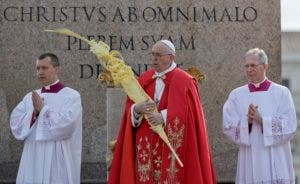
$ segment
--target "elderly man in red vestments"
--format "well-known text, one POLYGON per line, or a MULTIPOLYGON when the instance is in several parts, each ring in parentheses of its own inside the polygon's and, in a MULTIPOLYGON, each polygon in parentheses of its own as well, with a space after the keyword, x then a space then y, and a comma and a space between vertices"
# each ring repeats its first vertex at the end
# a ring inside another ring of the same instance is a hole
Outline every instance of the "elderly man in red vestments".
POLYGON ((146 101, 141 103, 135 104, 129 99, 127 101, 114 153, 108 180, 108 184, 212 184, 216 183, 213 165, 208 140, 204 115, 195 79, 184 71, 176 67, 175 58, 175 47, 169 40, 160 40, 152 47, 152 63, 153 69, 146 72, 138 79, 145 92, 155 101, 146 101), (161 140, 157 134, 153 132, 144 117, 145 113, 148 115, 150 123, 162 123, 169 140, 184 165, 183 168, 179 165, 167 145, 161 140), (158 113, 153 111, 155 105, 158 109, 158 113))

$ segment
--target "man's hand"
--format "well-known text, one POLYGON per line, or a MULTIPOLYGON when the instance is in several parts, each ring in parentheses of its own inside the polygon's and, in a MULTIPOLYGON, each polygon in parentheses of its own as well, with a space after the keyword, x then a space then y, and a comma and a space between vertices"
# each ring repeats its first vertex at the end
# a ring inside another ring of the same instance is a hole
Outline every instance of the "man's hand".
POLYGON ((44 105, 44 102, 42 98, 36 93, 38 92, 32 91, 32 99, 34 110, 35 113, 38 114, 40 112, 44 105))
POLYGON ((153 113, 147 114, 148 119, 150 123, 154 125, 163 124, 164 122, 163 118, 161 114, 162 113, 154 112, 153 113))
POLYGON ((249 104, 247 117, 248 119, 248 124, 251 125, 253 124, 253 118, 250 117, 250 112, 252 112, 251 107, 250 109, 250 105, 249 104))
POLYGON ((253 104, 250 104, 248 110, 248 116, 247 114, 248 118, 248 123, 250 119, 251 122, 252 120, 253 122, 253 120, 259 124, 262 124, 262 118, 258 110, 258 106, 254 106, 253 104))
POLYGON ((141 114, 148 114, 154 111, 155 107, 155 103, 152 101, 148 100, 143 102, 142 102, 135 105, 135 109, 136 113, 141 114))

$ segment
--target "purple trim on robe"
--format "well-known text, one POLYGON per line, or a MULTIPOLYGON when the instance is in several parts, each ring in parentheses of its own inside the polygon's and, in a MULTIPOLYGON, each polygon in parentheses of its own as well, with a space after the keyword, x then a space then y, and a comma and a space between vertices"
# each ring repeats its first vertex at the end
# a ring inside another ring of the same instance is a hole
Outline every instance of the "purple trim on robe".
POLYGON ((49 90, 45 89, 45 87, 42 88, 41 93, 57 93, 66 86, 63 85, 65 84, 63 84, 60 82, 57 83, 53 85, 51 85, 49 90))
POLYGON ((271 84, 271 81, 267 80, 266 80, 260 84, 259 87, 256 88, 254 85, 255 84, 249 83, 248 85, 249 91, 252 92, 264 91, 268 91, 269 88, 271 84))

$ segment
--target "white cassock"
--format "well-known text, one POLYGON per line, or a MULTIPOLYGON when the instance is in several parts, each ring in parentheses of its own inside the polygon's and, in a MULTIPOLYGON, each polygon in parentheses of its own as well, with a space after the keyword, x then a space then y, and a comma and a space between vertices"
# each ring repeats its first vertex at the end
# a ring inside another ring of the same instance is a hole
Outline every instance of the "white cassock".
MULTIPOLYGON (((156 72, 155 73, 153 77, 156 78, 155 92, 154 95, 154 103, 155 101, 157 108, 163 92, 165 87, 165 85, 162 78, 169 72, 170 72, 177 67, 177 64, 173 61, 172 60, 171 66, 164 71, 160 73, 156 72)), ((131 106, 131 116, 132 126, 134 127, 138 127, 142 121, 143 117, 143 115, 138 115, 134 110, 135 104, 131 106)), ((164 123, 166 123, 167 115, 167 109, 164 109, 160 111, 164 121, 164 123)))
POLYGON ((288 184, 295 183, 295 178, 293 166, 293 162, 290 145, 290 141, 293 137, 295 133, 297 125, 296 115, 292 98, 289 90, 285 87, 272 82, 269 89, 265 91, 250 92, 247 85, 237 88, 231 92, 228 99, 224 105, 223 110, 223 125, 224 133, 235 143, 239 145, 236 181, 237 184, 288 184), (248 106, 252 103, 254 106, 258 106, 258 110, 263 120, 263 126, 259 125, 255 122, 253 122, 251 133, 249 133, 248 121, 247 120, 248 106))
POLYGON ((65 87, 56 93, 41 93, 41 89, 37 90, 38 94, 44 99, 44 106, 35 122, 31 128, 30 127, 33 112, 32 93, 28 93, 12 112, 11 117, 10 124, 12 132, 16 139, 25 141, 16 182, 18 184, 80 184, 80 178, 81 157, 82 143, 82 110, 80 94, 76 91, 68 87, 65 87))

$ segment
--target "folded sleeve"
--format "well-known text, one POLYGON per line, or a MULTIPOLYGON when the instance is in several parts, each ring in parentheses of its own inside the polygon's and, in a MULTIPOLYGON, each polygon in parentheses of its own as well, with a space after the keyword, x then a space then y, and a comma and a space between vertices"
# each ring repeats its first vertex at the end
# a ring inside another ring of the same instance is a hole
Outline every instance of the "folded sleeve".
POLYGON ((135 104, 133 104, 130 109, 131 110, 130 114, 131 112, 131 119, 132 125, 133 127, 137 127, 141 124, 143 117, 143 115, 142 114, 138 114, 135 110, 134 107, 135 109, 135 104))
POLYGON ((31 131, 30 124, 31 123, 33 116, 33 107, 31 99, 31 93, 29 94, 27 94, 23 99, 14 109, 11 114, 10 119, 10 125, 12 133, 16 139, 21 140, 23 140, 27 138, 30 134, 32 130, 31 131))
POLYGON ((250 145, 249 134, 249 129, 248 122, 246 114, 242 115, 239 111, 239 107, 237 101, 237 99, 234 94, 231 93, 228 99, 225 103, 223 107, 223 131, 224 133, 230 140, 239 145, 250 145))
POLYGON ((36 141, 51 141, 62 140, 67 139, 71 137, 75 131, 77 126, 82 123, 82 112, 81 99, 79 93, 75 93, 77 94, 71 96, 64 99, 63 98, 64 102, 62 107, 52 107, 45 105, 42 109, 39 115, 36 129, 36 141))
POLYGON ((263 128, 264 142, 265 146, 269 146, 276 145, 288 142, 292 139, 296 132, 297 125, 297 121, 296 114, 293 101, 290 92, 287 88, 282 88, 284 89, 280 95, 279 104, 275 112, 272 116, 264 116, 262 117, 263 121, 263 128))

